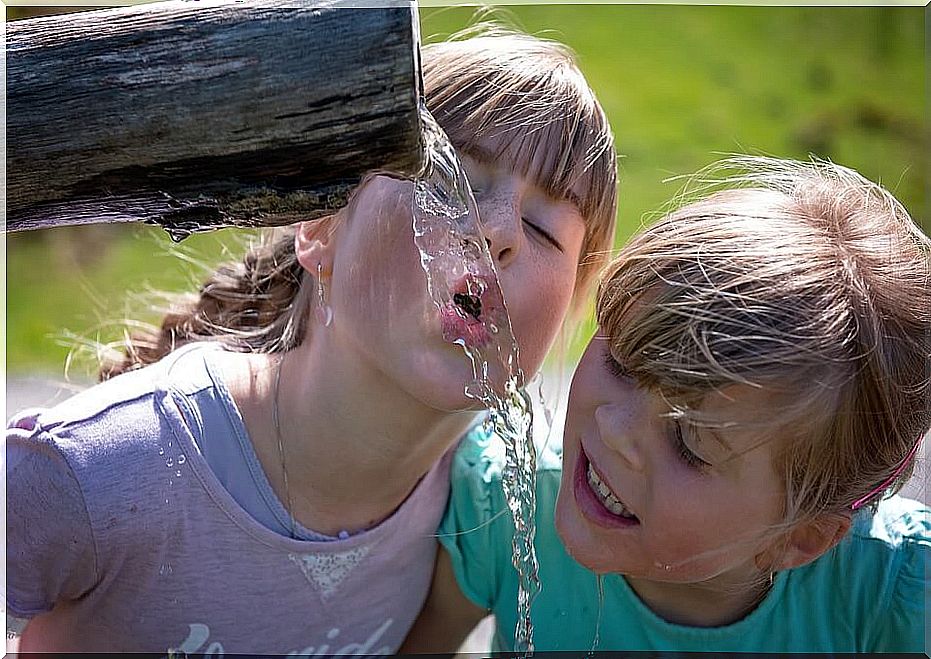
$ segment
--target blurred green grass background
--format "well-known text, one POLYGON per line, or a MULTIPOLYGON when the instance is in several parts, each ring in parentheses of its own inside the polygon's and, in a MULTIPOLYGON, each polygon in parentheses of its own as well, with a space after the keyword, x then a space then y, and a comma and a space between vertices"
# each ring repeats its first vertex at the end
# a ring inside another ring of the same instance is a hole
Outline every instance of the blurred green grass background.
MULTIPOLYGON (((605 107, 615 131, 620 171, 619 245, 680 189, 680 182, 662 183, 665 178, 693 172, 725 153, 747 152, 805 159, 811 154, 850 166, 891 189, 929 233, 927 200, 929 133, 926 117, 924 7, 875 8, 630 5, 528 5, 509 7, 501 17, 529 32, 562 41, 575 50, 582 68, 605 107)), ((147 290, 196 290, 204 266, 235 252, 240 235, 229 230, 192 237, 178 247, 156 227, 122 225, 60 229, 7 236, 6 368, 9 375, 40 372, 61 376, 74 336, 105 341, 118 336, 117 322, 126 317, 157 320, 144 297, 147 290)), ((476 15, 473 8, 422 8, 421 13, 423 42, 437 41, 465 26, 476 15)))

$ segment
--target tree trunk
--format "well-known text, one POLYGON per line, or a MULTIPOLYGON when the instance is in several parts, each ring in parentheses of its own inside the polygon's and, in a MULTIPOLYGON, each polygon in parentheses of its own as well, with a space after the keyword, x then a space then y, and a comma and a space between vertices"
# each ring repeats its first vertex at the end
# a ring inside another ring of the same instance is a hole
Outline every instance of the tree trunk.
POLYGON ((421 89, 416 8, 412 1, 393 1, 378 9, 351 8, 352 2, 292 0, 241 3, 230 0, 173 1, 8 22, 7 26, 7 231, 85 223, 139 221, 161 224, 179 235, 205 227, 281 225, 330 213, 344 205, 352 188, 367 171, 386 171, 412 177, 423 161, 418 110, 421 89))

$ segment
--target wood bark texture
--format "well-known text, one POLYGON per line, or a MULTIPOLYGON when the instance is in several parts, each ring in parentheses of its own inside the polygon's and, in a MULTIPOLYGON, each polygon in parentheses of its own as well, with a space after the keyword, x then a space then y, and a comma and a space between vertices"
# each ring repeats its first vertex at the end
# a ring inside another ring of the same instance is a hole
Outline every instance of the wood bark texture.
POLYGON ((174 0, 143 5, 13 21, 7 24, 7 231, 99 222, 142 221, 161 224, 177 234, 219 226, 265 226, 285 224, 330 213, 345 204, 351 190, 368 171, 387 171, 410 177, 418 172, 423 161, 418 110, 421 89, 416 8, 412 2, 392 2, 378 8, 357 8, 350 3, 295 0, 252 2, 174 0))

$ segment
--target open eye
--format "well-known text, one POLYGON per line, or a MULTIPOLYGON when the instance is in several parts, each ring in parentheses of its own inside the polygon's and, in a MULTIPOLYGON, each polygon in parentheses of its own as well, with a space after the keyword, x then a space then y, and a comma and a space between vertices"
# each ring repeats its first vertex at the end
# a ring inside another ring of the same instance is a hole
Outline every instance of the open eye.
POLYGON ((561 252, 563 252, 563 247, 550 233, 538 225, 532 222, 525 217, 521 217, 523 223, 534 233, 540 238, 561 252))

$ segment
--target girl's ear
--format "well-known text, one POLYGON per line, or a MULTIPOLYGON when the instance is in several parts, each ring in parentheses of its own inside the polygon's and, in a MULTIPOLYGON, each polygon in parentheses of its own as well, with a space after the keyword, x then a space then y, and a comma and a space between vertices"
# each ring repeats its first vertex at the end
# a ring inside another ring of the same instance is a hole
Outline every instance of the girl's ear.
POLYGON ((297 226, 294 241, 295 255, 298 261, 305 270, 315 276, 318 272, 318 264, 322 266, 322 270, 325 275, 332 273, 333 257, 335 246, 334 231, 330 221, 325 219, 300 222, 297 226))
POLYGON ((778 556, 773 561, 768 561, 772 570, 776 571, 788 569, 807 564, 821 556, 840 542, 850 528, 851 518, 848 514, 824 513, 814 520, 800 523, 793 527, 785 539, 778 556))

